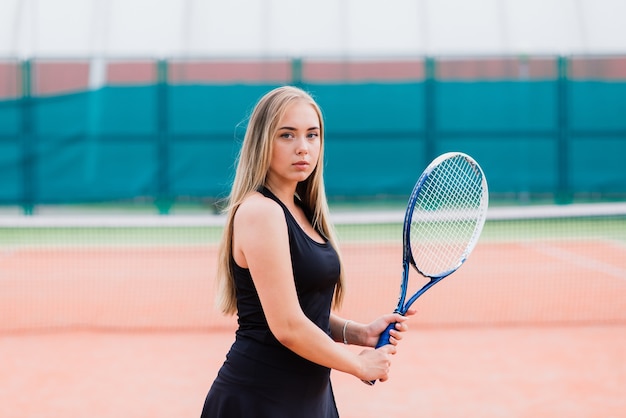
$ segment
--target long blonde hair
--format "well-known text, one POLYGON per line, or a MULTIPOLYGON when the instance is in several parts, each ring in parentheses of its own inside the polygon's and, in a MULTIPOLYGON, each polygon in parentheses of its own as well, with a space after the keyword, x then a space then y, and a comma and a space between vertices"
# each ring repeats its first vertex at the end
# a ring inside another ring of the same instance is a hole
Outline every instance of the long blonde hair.
MULTIPOLYGON (((233 271, 232 247, 233 223, 235 212, 247 196, 264 185, 271 161, 273 140, 280 120, 290 105, 297 101, 303 101, 311 105, 319 115, 321 147, 316 167, 308 178, 297 185, 296 192, 303 205, 313 216, 312 222, 314 227, 323 233, 339 255, 335 233, 329 219, 329 211, 323 182, 324 128, 322 113, 317 103, 307 92, 292 86, 283 86, 270 91, 261 98, 251 114, 239 155, 235 177, 225 210, 227 216, 218 255, 217 284, 217 305, 224 314, 234 314, 236 310, 236 294, 233 271)), ((344 281, 342 266, 339 281, 335 289, 333 308, 339 308, 343 298, 344 281)))

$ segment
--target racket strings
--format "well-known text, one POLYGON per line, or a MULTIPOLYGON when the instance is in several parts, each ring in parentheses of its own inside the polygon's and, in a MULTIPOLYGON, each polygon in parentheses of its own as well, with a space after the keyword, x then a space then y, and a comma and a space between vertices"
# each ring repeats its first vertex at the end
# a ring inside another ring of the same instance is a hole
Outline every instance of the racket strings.
POLYGON ((435 167, 425 180, 417 196, 411 221, 410 238, 412 255, 418 269, 427 276, 435 277, 457 268, 465 259, 475 244, 485 216, 486 194, 482 173, 461 155, 447 160, 435 167))

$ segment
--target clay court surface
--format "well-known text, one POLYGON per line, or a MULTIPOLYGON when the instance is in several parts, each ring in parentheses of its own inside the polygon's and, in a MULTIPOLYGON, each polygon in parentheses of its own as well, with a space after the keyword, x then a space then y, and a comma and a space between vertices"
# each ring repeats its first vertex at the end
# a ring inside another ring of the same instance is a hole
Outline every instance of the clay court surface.
MULTIPOLYGON (((333 379, 336 398, 342 417, 354 418, 387 416, 412 417, 623 417, 626 410, 626 326, 598 326, 594 327, 536 327, 451 329, 414 329, 407 336, 394 362, 391 380, 369 388, 353 377, 334 372, 333 379)), ((42 335, 4 336, 0 338, 0 353, 3 365, 0 375, 0 417, 144 417, 149 418, 198 417, 208 388, 232 340, 232 331, 217 331, 202 333, 109 333, 77 332, 42 335)))
MULTIPOLYGON (((418 311, 394 361, 390 381, 369 387, 351 376, 333 372, 333 384, 342 418, 394 417, 626 417, 626 249, 623 243, 611 241, 585 242, 546 242, 480 243, 465 267, 426 293, 416 304, 418 311)), ((149 248, 23 249, 4 251, 0 260, 0 416, 9 418, 42 417, 198 417, 205 395, 233 339, 234 318, 222 318, 212 308, 215 248, 201 246, 186 248, 149 248)), ((399 245, 347 244, 343 248, 348 278, 348 294, 342 315, 364 322, 393 309, 397 298, 401 254, 399 245)))

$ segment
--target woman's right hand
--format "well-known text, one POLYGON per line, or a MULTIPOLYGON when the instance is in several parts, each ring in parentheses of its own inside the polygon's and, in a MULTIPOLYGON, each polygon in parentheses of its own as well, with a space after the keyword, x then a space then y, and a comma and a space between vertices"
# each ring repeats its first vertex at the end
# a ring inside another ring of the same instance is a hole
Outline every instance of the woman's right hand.
POLYGON ((361 374, 357 377, 364 381, 374 381, 379 380, 382 382, 386 381, 388 378, 389 369, 391 364, 391 355, 396 354, 396 347, 390 344, 389 344, 374 350, 368 349, 363 351, 358 355, 361 360, 361 374))

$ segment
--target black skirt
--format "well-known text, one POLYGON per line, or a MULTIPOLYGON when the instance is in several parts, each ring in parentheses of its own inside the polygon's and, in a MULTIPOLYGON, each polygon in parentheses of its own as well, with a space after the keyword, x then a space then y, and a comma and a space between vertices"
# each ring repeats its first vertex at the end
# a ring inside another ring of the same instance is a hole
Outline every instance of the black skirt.
POLYGON ((277 350, 246 341, 238 340, 230 350, 225 361, 212 385, 206 398, 201 418, 337 418, 338 414, 330 380, 330 369, 314 364, 296 355, 285 348, 277 350))

